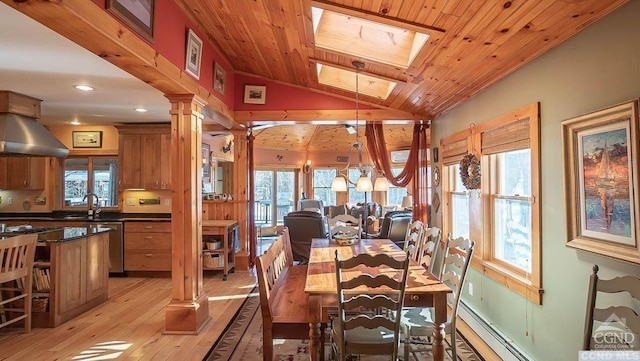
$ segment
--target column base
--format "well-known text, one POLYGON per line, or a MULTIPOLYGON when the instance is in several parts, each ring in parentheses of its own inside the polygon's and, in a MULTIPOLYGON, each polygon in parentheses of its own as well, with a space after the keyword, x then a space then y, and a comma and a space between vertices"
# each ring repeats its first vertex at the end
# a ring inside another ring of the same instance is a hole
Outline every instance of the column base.
POLYGON ((239 252, 235 254, 235 263, 236 271, 249 271, 249 254, 243 252, 239 252))
POLYGON ((162 334, 191 334, 196 335, 200 333, 202 329, 206 326, 211 319, 208 306, 208 295, 203 293, 194 302, 172 301, 167 307, 165 311, 165 330, 162 334))

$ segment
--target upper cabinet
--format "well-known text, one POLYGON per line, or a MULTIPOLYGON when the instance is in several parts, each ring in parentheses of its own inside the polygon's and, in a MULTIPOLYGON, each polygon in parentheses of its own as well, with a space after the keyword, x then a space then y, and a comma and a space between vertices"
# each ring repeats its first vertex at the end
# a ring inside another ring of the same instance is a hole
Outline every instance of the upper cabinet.
POLYGON ((40 190, 45 188, 46 157, 0 157, 0 189, 15 190, 40 190))
POLYGON ((166 190, 171 189, 171 174, 170 145, 171 141, 170 128, 168 124, 159 124, 151 126, 117 126, 119 133, 119 188, 125 190, 130 188, 153 190, 166 190))

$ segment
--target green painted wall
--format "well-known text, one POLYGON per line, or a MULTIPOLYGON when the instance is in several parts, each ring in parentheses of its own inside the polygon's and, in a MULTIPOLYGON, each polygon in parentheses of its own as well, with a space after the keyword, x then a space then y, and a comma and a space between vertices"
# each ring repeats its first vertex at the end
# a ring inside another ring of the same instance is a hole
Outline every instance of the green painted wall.
MULTIPOLYGON (((640 12, 640 0, 633 0, 577 35, 434 121, 432 127, 432 144, 437 145, 441 138, 467 128, 473 122, 478 124, 536 101, 541 103, 542 181, 542 272, 544 293, 542 306, 526 302, 524 298, 474 270, 469 273, 468 281, 473 283, 474 293, 472 298, 465 287, 463 301, 496 327, 536 361, 577 360, 583 333, 588 278, 593 264, 599 264, 601 277, 606 278, 624 274, 640 275, 640 266, 625 263, 564 246, 566 233, 561 135, 560 121, 635 98, 640 97, 640 29, 637 25, 640 12)), ((435 223, 441 221, 441 214, 436 214, 435 223)), ((441 194, 441 186, 436 191, 441 194)))

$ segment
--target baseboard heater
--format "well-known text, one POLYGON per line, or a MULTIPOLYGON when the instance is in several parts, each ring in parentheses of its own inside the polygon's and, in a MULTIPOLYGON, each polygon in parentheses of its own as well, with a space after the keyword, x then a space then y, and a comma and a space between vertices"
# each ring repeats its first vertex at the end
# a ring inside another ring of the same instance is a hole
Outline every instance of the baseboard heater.
POLYGON ((458 312, 458 316, 472 328, 484 342, 500 356, 502 360, 509 361, 533 361, 533 359, 527 355, 510 339, 500 331, 496 329, 493 325, 487 322, 464 302, 460 301, 458 312))

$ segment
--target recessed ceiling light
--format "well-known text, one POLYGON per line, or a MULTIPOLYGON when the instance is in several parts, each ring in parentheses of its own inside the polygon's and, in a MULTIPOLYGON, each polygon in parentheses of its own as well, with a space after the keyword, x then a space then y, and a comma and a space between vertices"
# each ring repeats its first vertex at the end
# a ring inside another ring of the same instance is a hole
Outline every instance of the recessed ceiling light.
POLYGON ((84 91, 93 91, 94 89, 93 87, 86 85, 75 85, 74 87, 79 90, 84 91))
POLYGON ((147 109, 143 108, 135 108, 134 110, 137 112, 143 113, 148 111, 147 109))
POLYGON ((72 125, 80 125, 81 123, 77 120, 73 120, 69 123, 72 125))

